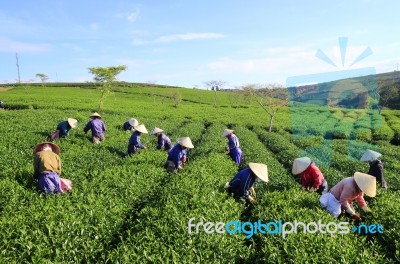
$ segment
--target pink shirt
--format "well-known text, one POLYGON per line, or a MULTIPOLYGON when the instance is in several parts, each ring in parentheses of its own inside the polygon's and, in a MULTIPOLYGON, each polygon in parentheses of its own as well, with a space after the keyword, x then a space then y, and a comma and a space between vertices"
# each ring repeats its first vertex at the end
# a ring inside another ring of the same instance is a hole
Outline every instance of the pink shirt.
POLYGON ((357 201, 359 207, 362 207, 366 205, 366 203, 363 197, 363 193, 359 188, 356 183, 354 179, 354 177, 349 177, 342 180, 337 184, 333 187, 331 188, 330 193, 339 201, 343 208, 349 208, 351 203, 355 200, 357 201))

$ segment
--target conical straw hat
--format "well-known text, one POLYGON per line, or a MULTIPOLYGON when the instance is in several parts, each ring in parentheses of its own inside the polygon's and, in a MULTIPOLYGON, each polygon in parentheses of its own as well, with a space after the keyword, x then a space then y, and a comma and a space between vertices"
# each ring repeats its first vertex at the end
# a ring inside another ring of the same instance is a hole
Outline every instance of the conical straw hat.
POLYGON ((178 139, 178 144, 179 144, 187 148, 194 148, 193 144, 192 143, 190 138, 188 137, 182 137, 178 139))
POLYGON ((67 120, 68 124, 72 127, 70 128, 76 128, 78 125, 78 121, 76 119, 72 118, 68 118, 67 120))
POLYGON ((372 161, 377 159, 382 156, 382 154, 375 151, 371 150, 368 149, 363 155, 360 160, 361 161, 372 161))
POLYGON ((251 170, 252 170, 255 175, 263 181, 266 182, 268 182, 268 170, 267 165, 260 163, 249 163, 249 166, 251 170))
POLYGON ((36 153, 42 151, 43 146, 45 145, 49 145, 54 153, 59 154, 60 152, 60 148, 55 144, 51 142, 45 142, 41 143, 35 146, 33 153, 35 154, 36 153))
POLYGON ((156 127, 151 131, 151 135, 152 135, 163 132, 163 130, 157 127, 156 127))
POLYGON ((128 120, 130 121, 128 121, 131 126, 134 127, 139 125, 139 123, 136 119, 132 118, 130 119, 128 120))
POLYGON ((377 196, 376 195, 376 179, 375 177, 368 174, 363 173, 359 172, 355 172, 354 177, 354 179, 359 188, 368 196, 373 197, 377 196))
POLYGON ((230 134, 234 132, 234 130, 226 129, 225 129, 222 135, 222 137, 225 137, 230 134))
POLYGON ((292 174, 296 175, 301 173, 304 172, 311 163, 311 159, 307 157, 302 157, 300 158, 296 158, 293 163, 292 172, 292 174))
POLYGON ((138 125, 134 127, 134 129, 142 133, 143 133, 147 134, 148 132, 144 125, 142 124, 140 125, 138 125))
POLYGON ((96 112, 93 113, 89 116, 92 117, 97 117, 101 118, 101 116, 96 112))

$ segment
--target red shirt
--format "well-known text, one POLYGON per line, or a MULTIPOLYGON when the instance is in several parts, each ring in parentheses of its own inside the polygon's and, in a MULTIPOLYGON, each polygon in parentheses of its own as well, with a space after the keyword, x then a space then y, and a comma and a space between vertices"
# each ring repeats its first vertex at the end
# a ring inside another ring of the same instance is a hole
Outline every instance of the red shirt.
POLYGON ((317 166, 313 163, 311 163, 311 164, 305 171, 301 173, 301 183, 304 188, 307 188, 312 187, 316 189, 318 189, 321 185, 324 179, 324 177, 322 173, 317 166))

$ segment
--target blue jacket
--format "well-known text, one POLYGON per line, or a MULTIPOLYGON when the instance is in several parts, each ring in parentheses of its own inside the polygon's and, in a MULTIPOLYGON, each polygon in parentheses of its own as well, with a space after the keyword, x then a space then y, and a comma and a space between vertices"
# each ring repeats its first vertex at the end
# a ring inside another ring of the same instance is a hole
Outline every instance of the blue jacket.
POLYGON ((255 177, 256 177, 250 168, 246 168, 237 173, 234 177, 229 183, 230 186, 228 190, 236 195, 240 197, 243 197, 247 199, 249 195, 249 190, 253 185, 255 181, 255 177))

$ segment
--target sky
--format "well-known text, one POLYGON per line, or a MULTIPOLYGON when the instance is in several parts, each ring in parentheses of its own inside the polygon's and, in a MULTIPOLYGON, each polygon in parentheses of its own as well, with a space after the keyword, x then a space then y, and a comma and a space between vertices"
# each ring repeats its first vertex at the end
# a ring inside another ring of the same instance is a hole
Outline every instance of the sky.
POLYGON ((88 72, 88 67, 103 67, 126 65, 128 69, 117 76, 119 81, 150 83, 195 88, 205 88, 205 82, 215 80, 225 82, 225 88, 233 88, 251 84, 280 84, 286 87, 288 80, 317 75, 332 76, 353 70, 360 72, 367 68, 379 73, 394 71, 400 62, 400 1, 345 0, 327 1, 252 0, 248 1, 174 0, 115 0, 111 1, 65 0, 38 1, 2 0, 0 4, 0 83, 15 83, 18 79, 16 60, 17 53, 21 82, 41 82, 35 74, 42 73, 49 77, 49 82, 80 82, 93 81, 93 76, 88 72), (353 63, 364 52, 364 56, 353 63))

